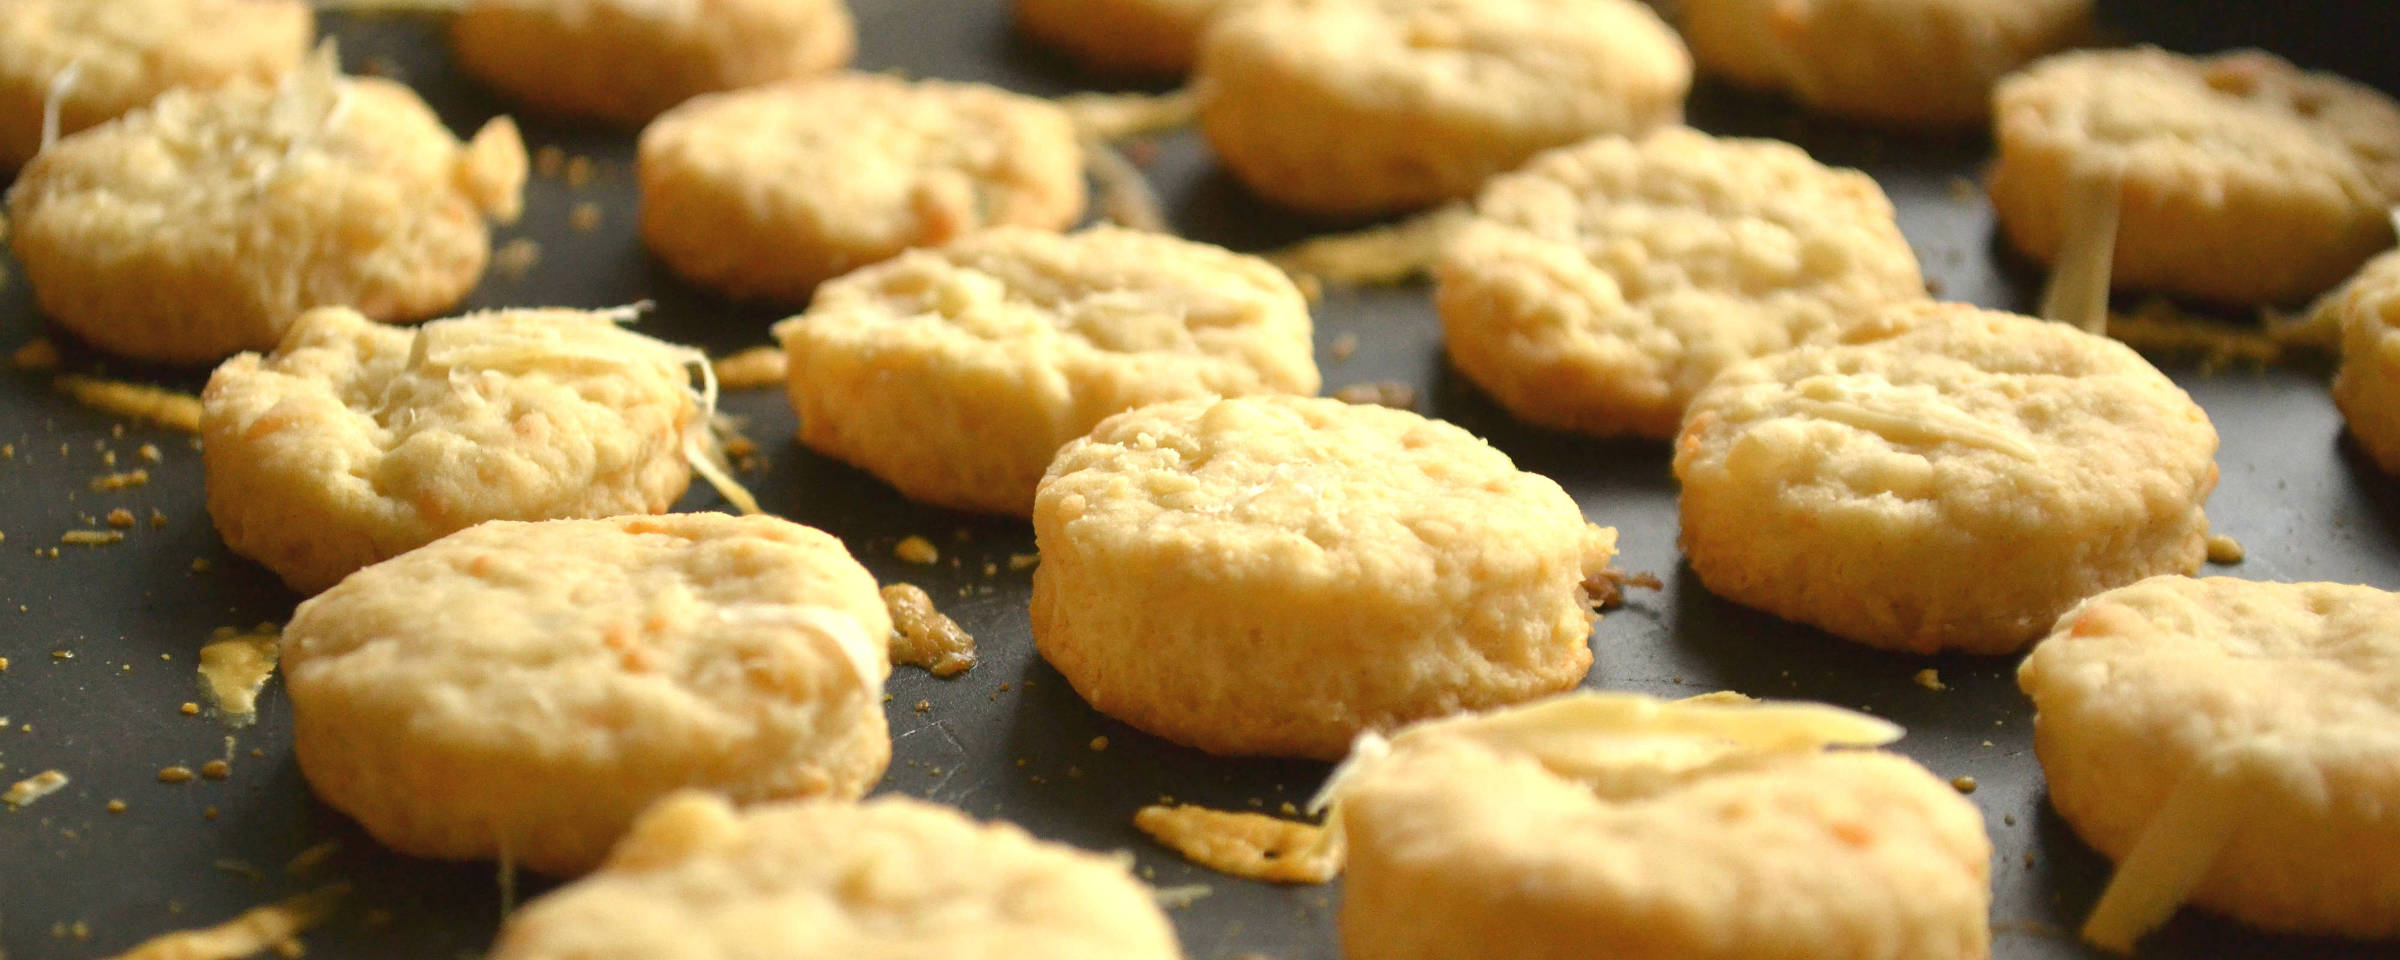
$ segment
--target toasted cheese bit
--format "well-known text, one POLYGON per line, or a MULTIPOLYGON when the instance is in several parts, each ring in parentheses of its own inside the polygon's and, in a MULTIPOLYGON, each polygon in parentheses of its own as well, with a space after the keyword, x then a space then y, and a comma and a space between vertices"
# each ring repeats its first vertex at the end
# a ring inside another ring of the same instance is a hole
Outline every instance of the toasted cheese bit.
POLYGON ((924 667, 936 677, 951 677, 971 669, 976 663, 974 638, 935 608, 926 592, 911 584, 900 583, 882 587, 881 594, 894 625, 890 646, 892 662, 924 667))
POLYGON ((1221 873, 1260 881, 1296 884, 1325 883, 1341 871, 1341 857, 1324 842, 1322 827, 1253 813, 1221 811, 1192 805, 1151 805, 1138 810, 1133 823, 1141 831, 1196 864, 1221 873))
POLYGON ((939 550, 925 537, 912 535, 900 541, 894 548, 894 556, 903 562, 919 565, 931 565, 939 561, 939 550))
POLYGON ((244 727, 255 721, 256 697, 275 669, 279 650, 279 632, 273 624, 263 624, 257 632, 243 634, 226 627, 216 631, 212 642, 200 650, 198 673, 203 691, 225 725, 234 728, 244 727))
POLYGON ((1929 691, 1940 692, 1948 689, 1947 685, 1942 682, 1938 675, 1938 671, 1932 668, 1926 668, 1916 672, 1913 679, 1917 685, 1929 691))
POLYGON ((562 171, 566 158, 562 149, 554 145, 548 145, 538 148, 533 157, 535 173, 545 179, 558 177, 562 171))
POLYGON ((59 770, 50 769, 14 783, 4 794, 0 794, 0 801, 13 809, 26 806, 65 787, 69 782, 69 777, 59 770))
POLYGON ((61 363, 61 357, 54 343, 45 337, 37 337, 21 346, 11 354, 10 363, 18 369, 40 371, 55 369, 61 363))
POLYGON ((1104 736, 1095 736, 1088 744, 1088 748, 1095 752, 1102 752, 1106 750, 1110 744, 1109 738, 1104 736))
POLYGON ((1962 775, 1951 780, 1951 786, 1961 794, 1972 794, 1978 787, 1978 782, 1975 777, 1962 775))
POLYGON ((130 471, 109 474, 96 477, 89 483, 93 492, 109 492, 131 487, 146 485, 150 479, 148 472, 142 468, 130 471))
POLYGON ((1154 900, 1164 909, 1173 910, 1182 909, 1213 894, 1213 888, 1204 884, 1195 884, 1182 886, 1157 888, 1152 891, 1154 900))
POLYGON ((1101 141, 1087 138, 1084 144, 1086 168, 1095 184, 1099 211, 1106 220, 1125 228, 1155 232, 1171 232, 1161 202, 1141 170, 1112 147, 1101 141))
POLYGON ((713 361, 720 388, 728 390, 747 390, 781 385, 787 380, 788 358, 784 351, 778 346, 762 346, 747 349, 713 361))
POLYGON ((589 157, 578 155, 569 158, 564 173, 564 180, 570 189, 581 190, 595 178, 595 168, 589 157))
POLYGON ((2246 559, 2246 550, 2240 542, 2231 536, 2219 534, 2210 534, 2206 541, 2206 558, 2211 563, 2222 565, 2240 564, 2246 559))
POLYGON ((1397 284, 1429 271, 1451 239, 1474 219, 1466 204, 1452 204, 1390 225, 1310 239, 1268 256, 1288 273, 1338 285, 1369 286, 1397 284))
POLYGON ((163 458, 161 451, 152 443, 143 443, 137 449, 136 453, 138 458, 147 463, 159 463, 163 458))
POLYGON ((1110 142, 1150 133, 1188 126, 1197 117, 1198 99, 1193 90, 1187 88, 1157 95, 1134 93, 1079 93, 1060 98, 1057 102, 1067 113, 1078 131, 1088 138, 1110 142))
POLYGON ((237 960, 296 941, 298 935, 326 919, 340 899, 349 892, 349 885, 337 883, 275 903, 251 909, 215 927, 173 932, 150 939, 112 960, 237 960))
POLYGON ((301 877, 313 872, 329 858, 341 849, 339 841, 327 840, 311 846, 297 854, 284 866, 284 871, 288 876, 301 877))
POLYGON ((109 413, 151 421, 163 426, 195 433, 199 430, 202 408, 198 397, 152 386, 73 375, 57 377, 56 386, 83 404, 109 413))
POLYGON ((2106 335, 2108 319, 2107 307, 2120 214, 2123 168, 2112 164, 2081 167, 2070 172, 2066 204, 2063 242, 2044 293, 2040 315, 2046 319, 2071 324, 2093 334, 2106 335))

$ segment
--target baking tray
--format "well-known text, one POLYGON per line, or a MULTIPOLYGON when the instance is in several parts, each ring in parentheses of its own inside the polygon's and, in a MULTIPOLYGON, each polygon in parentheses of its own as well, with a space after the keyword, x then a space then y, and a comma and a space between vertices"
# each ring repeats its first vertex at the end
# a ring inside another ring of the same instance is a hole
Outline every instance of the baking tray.
MULTIPOLYGON (((266 573, 226 552, 203 515, 199 461, 189 437, 118 420, 67 402, 39 375, 0 372, 0 499, 1 782, 56 767, 74 778, 65 790, 0 819, 0 946, 9 958, 104 957, 163 931, 207 924, 336 877, 356 885, 343 911, 304 939, 315 958, 445 958, 480 954, 501 915, 494 865, 420 862, 388 853, 310 797, 291 759, 288 704, 271 684, 257 726, 235 733, 231 778, 162 785, 157 770, 226 756, 228 730, 177 709, 195 695, 194 654, 213 628, 287 619, 295 599, 266 573), (117 505, 167 517, 115 546, 47 548, 117 505), (147 485, 107 494, 89 488, 111 450, 124 468, 144 442, 164 452, 147 485), (287 876, 291 858, 328 840, 340 849, 309 878, 287 876)), ((947 682, 905 667, 889 683, 894 760, 880 790, 930 798, 1090 849, 1128 849, 1159 886, 1208 885, 1211 894, 1171 914, 1194 960, 1258 954, 1283 960, 1334 958, 1339 887, 1272 887, 1205 873, 1143 840, 1128 820, 1157 797, 1269 812, 1311 794, 1326 768, 1314 763, 1218 759, 1163 743, 1095 714, 1033 653, 1026 610, 1029 572, 1009 570, 1008 556, 1033 550, 1027 523, 922 508, 860 472, 799 450, 780 390, 729 396, 761 446, 762 471, 748 478, 768 510, 838 534, 881 579, 918 582, 980 640, 981 665, 947 682), (940 544, 942 562, 919 568, 893 559, 893 543, 911 534, 940 544)), ((2070 934, 2104 884, 2108 865, 2047 809, 2013 660, 1882 655, 1718 600, 1700 588, 1675 553, 1675 493, 1664 445, 1551 434, 1516 424, 1447 369, 1423 289, 1332 291, 1318 307, 1320 356, 1328 386, 1397 379, 1420 387, 1419 410, 1458 422, 1569 489, 1592 519, 1621 529, 1624 566, 1665 580, 1601 621, 1588 686, 1676 696, 1727 688, 1869 709, 1910 729, 1899 747, 1945 777, 1971 776, 1994 843, 1994 954, 2013 959, 2092 957, 2070 934), (1356 354, 1337 360, 1326 346, 1345 333, 1358 338, 1356 354), (1949 689, 1936 692, 1911 681, 1930 666, 1949 689)), ((2200 371, 2168 363, 2223 433, 2223 482, 2209 506, 2217 527, 2246 543, 2250 559, 2227 572, 2259 579, 2332 579, 2400 589, 2400 493, 2345 441, 2318 369, 2200 371)), ((594 161, 585 187, 537 177, 523 221, 498 238, 533 237, 542 253, 520 277, 495 270, 468 306, 659 304, 643 330, 721 353, 761 343, 784 307, 730 304, 671 279, 634 239, 629 135, 526 121, 528 142, 594 161), (602 211, 596 231, 571 227, 569 209, 588 201, 602 211)), ((2038 276, 1999 251, 1989 208, 1968 184, 1990 148, 1978 138, 1912 142, 1803 116, 1784 104, 1703 84, 1690 105, 1693 123, 1712 132, 1789 138, 1825 161, 1871 171, 1899 205, 1901 224, 1943 295, 1999 308, 2030 309, 2038 276)), ((859 0, 862 67, 985 81, 1048 96, 1094 84, 1011 34, 996 0, 859 0)), ((1266 249, 1324 229, 1263 207, 1210 165, 1194 136, 1164 137, 1149 172, 1184 234, 1242 249, 1266 249)), ((449 72, 435 20, 327 16, 350 67, 396 71, 463 131, 506 107, 449 72)), ((2112 5, 2123 34, 2207 47, 2240 40, 2241 23, 2309 24, 2356 41, 2377 33, 2323 29, 2339 9, 2390 19, 2384 4, 2112 5)), ((2158 957, 2392 958, 2399 947, 2261 936, 2189 911, 2145 945, 2158 957)), ((85 351, 55 332, 70 367, 197 389, 206 371, 134 367, 85 351)), ((0 295, 0 349, 45 333, 14 265, 0 295)), ((719 506, 703 487, 683 507, 719 506)))

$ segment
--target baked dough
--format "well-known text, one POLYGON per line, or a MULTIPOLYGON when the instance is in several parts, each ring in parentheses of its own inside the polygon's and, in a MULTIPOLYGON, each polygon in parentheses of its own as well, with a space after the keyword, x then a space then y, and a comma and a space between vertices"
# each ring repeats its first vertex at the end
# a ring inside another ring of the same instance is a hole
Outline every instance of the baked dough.
POLYGON ((1059 50, 1089 68, 1103 72, 1154 75, 1182 74, 1193 65, 1200 36, 1211 17, 1229 4, 1227 0, 1013 0, 1015 23, 1028 35, 1059 50))
POLYGON ((16 169, 42 148, 46 125, 57 134, 71 134, 115 118, 174 88, 207 89, 240 80, 271 84, 300 64, 314 35, 313 6, 305 0, 0 0, 0 171, 16 169))
POLYGON ((1680 26, 1701 69, 1747 87, 1785 92, 1809 108, 1913 130, 1942 129, 1978 123, 1989 117, 1994 83, 2026 62, 2077 43, 2089 33, 2094 0, 1681 0, 1680 26))
POLYGON ((2400 252, 2388 253, 2369 262, 2358 275, 2319 303, 2313 319, 2339 331, 2341 362, 2333 387, 2334 400, 2347 419, 2350 432, 2375 463, 2388 473, 2400 474, 2400 252))
POLYGON ((462 71, 540 113, 637 126, 694 95, 806 78, 845 65, 856 48, 855 26, 845 0, 466 0, 450 26, 454 60, 462 71))

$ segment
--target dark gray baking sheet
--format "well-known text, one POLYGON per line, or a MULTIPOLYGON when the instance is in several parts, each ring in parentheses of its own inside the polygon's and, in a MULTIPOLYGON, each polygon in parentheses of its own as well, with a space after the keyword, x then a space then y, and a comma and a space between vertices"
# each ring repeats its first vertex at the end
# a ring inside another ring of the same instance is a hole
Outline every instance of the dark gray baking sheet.
MULTIPOLYGON (((0 946, 12 958, 104 956, 165 930, 210 923, 333 877, 357 885, 342 914, 306 938, 311 956, 444 958, 479 953, 499 916, 493 866, 412 861, 382 852, 350 823, 312 802, 289 756, 288 705, 271 685, 258 726, 238 733, 231 779, 163 785, 156 770, 221 757, 227 730, 176 709, 195 697, 193 656, 212 628, 285 620, 295 599, 257 568, 226 553, 204 518, 198 457, 186 436, 117 421, 62 400, 40 376, 0 373, 0 502, 0 697, 0 783, 56 767, 74 778, 66 790, 0 819, 0 946), (122 545, 42 550, 117 505, 167 516, 163 530, 139 525, 122 545), (106 495, 88 489, 107 449, 125 466, 144 441, 165 451, 149 485, 106 495), (285 876, 286 860, 327 839, 342 845, 312 881, 285 876)), ((1287 960, 1333 958, 1338 887, 1275 888, 1207 874, 1146 843, 1128 824, 1134 809, 1163 795, 1241 810, 1304 800, 1324 772, 1312 763, 1219 760, 1163 744, 1092 713, 1032 652, 1025 609, 1029 573, 1008 571, 1007 556, 1033 548, 1025 523, 947 513, 910 504, 864 474, 798 450, 780 392, 758 390, 729 398, 761 443, 766 469, 749 479, 770 511, 838 533, 881 578, 918 582, 981 640, 982 665, 950 682, 902 668, 890 683, 895 760, 882 789, 932 798, 1092 849, 1129 849, 1159 885, 1209 884, 1214 893, 1172 914, 1196 960, 1256 953, 1287 960), (890 547, 910 533, 939 542, 945 560, 931 569, 897 563, 890 547)), ((2016 960, 2089 956, 2068 934, 2104 883, 2106 864, 2047 811, 2011 660, 1878 655, 1710 598, 1677 562, 1672 482, 1663 445, 1578 439, 1517 426, 1445 368, 1422 290, 1333 292, 1320 307, 1320 349, 1328 386, 1397 379, 1423 387, 1420 409, 1461 423, 1568 487, 1594 520, 1621 528, 1625 566, 1666 580, 1602 621, 1589 686, 1679 695, 1726 688, 1864 707, 1910 728, 1901 748, 1945 776, 1972 776, 1995 843, 1995 954, 2016 960), (1362 344, 1346 361, 1321 351, 1345 332, 1362 344), (1910 680, 1930 665, 1950 689, 1933 693, 1910 680)), ((2170 365, 2223 432, 2223 483, 2210 506, 2218 526, 2249 546, 2243 577, 2353 581, 2400 589, 2400 494, 2346 443, 2317 370, 2197 372, 2170 365)), ((785 308, 729 304, 667 278, 634 240, 629 135, 527 122, 528 140, 598 160, 596 182, 581 190, 537 178, 524 221, 501 236, 537 238, 542 256, 520 279, 494 273, 470 305, 613 305, 651 297, 660 307, 644 330, 722 352, 759 343, 785 308), (568 225, 571 205, 599 203, 602 225, 588 234, 568 225)), ((2030 308, 2032 275, 1995 252, 1989 207, 1955 181, 1973 175, 1988 147, 1978 140, 1914 143, 1805 118, 1780 104, 1703 85, 1690 113, 1705 130, 1795 139, 1824 160, 1872 171, 1900 205, 1902 226, 1946 296, 2002 308, 2030 308)), ((1046 95, 1091 83, 1008 35, 1003 8, 992 0, 862 0, 863 66, 987 81, 1046 95)), ((1273 246, 1319 229, 1260 206, 1212 168, 1192 136, 1166 137, 1152 174, 1184 233, 1246 250, 1273 246)), ((350 65, 396 65, 462 131, 504 107, 447 72, 435 22, 418 18, 328 18, 350 65)), ((2189 912, 2146 946, 2159 957, 2389 957, 2393 947, 2261 937, 2189 912)), ((2207 44, 2268 6, 2117 4, 2125 33, 2207 44)), ((14 267, 0 295, 0 349, 44 332, 14 267)), ((205 372, 130 368, 69 346, 69 366, 196 387, 205 372)), ((2331 14, 2282 12, 2282 20, 2324 23, 2331 14)), ((684 506, 717 506, 701 489, 684 506)))

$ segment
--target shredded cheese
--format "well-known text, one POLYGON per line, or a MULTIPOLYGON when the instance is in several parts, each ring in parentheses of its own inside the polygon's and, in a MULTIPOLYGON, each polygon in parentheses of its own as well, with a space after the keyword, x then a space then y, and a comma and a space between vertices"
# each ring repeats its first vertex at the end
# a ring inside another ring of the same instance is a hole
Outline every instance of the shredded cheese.
POLYGON ((2142 831, 2118 868, 2080 933, 2086 942, 2112 952, 2130 953, 2137 939, 2168 920, 2205 878, 2215 859, 2262 794, 2298 789, 2324 791, 2322 779, 2299 769, 2268 741, 2249 741, 2220 748, 2187 772, 2142 831))
POLYGON ((1087 138, 1084 145, 1087 171, 1096 184, 1101 214, 1109 221, 1125 228, 1161 233, 1171 232, 1158 197, 1142 172, 1114 148, 1096 138, 1087 138))
POLYGON ((1929 388, 1911 388, 1888 384, 1865 384, 1824 376, 1806 378, 1794 386, 1800 396, 1793 401, 1793 408, 1811 417, 1841 423, 1877 435, 1898 445, 1933 445, 1949 442, 1985 449, 2030 461, 2040 459, 2038 450, 2009 431, 1939 401, 1938 394, 1929 388))
POLYGON ((150 939, 112 960, 238 960, 288 943, 297 946, 296 936, 326 919, 349 889, 349 884, 337 883, 275 903, 251 909, 222 924, 207 928, 174 932, 150 939))
POLYGON ((64 104, 80 77, 82 64, 79 59, 71 62, 52 77, 44 98, 40 135, 40 151, 48 151, 60 137, 64 104))
POLYGON ((57 377, 54 384, 82 404, 113 414, 152 421, 161 425, 189 432, 198 432, 203 407, 198 397, 152 386, 73 375, 57 377))
POLYGON ((1354 232, 1316 237, 1269 255, 1269 259, 1296 277, 1349 286, 1389 285, 1402 282, 1429 271, 1452 239, 1474 219, 1471 209, 1463 203, 1456 203, 1394 223, 1354 232))
POLYGON ((2041 312, 2044 318, 2077 326, 2098 336, 2107 334, 2107 308, 2120 215, 2123 169, 2117 164, 2085 164, 2074 167, 2068 178, 2063 240, 2044 295, 2041 312))
POLYGON ((4 794, 0 794, 0 803, 4 803, 12 809, 24 807, 67 786, 70 778, 60 770, 50 769, 14 783, 4 794))
POLYGON ((1078 131, 1087 138, 1108 142, 1118 141, 1145 134, 1187 126, 1196 119, 1199 100, 1193 90, 1187 88, 1157 95, 1130 93, 1079 93, 1060 98, 1056 103, 1066 111, 1078 131))

